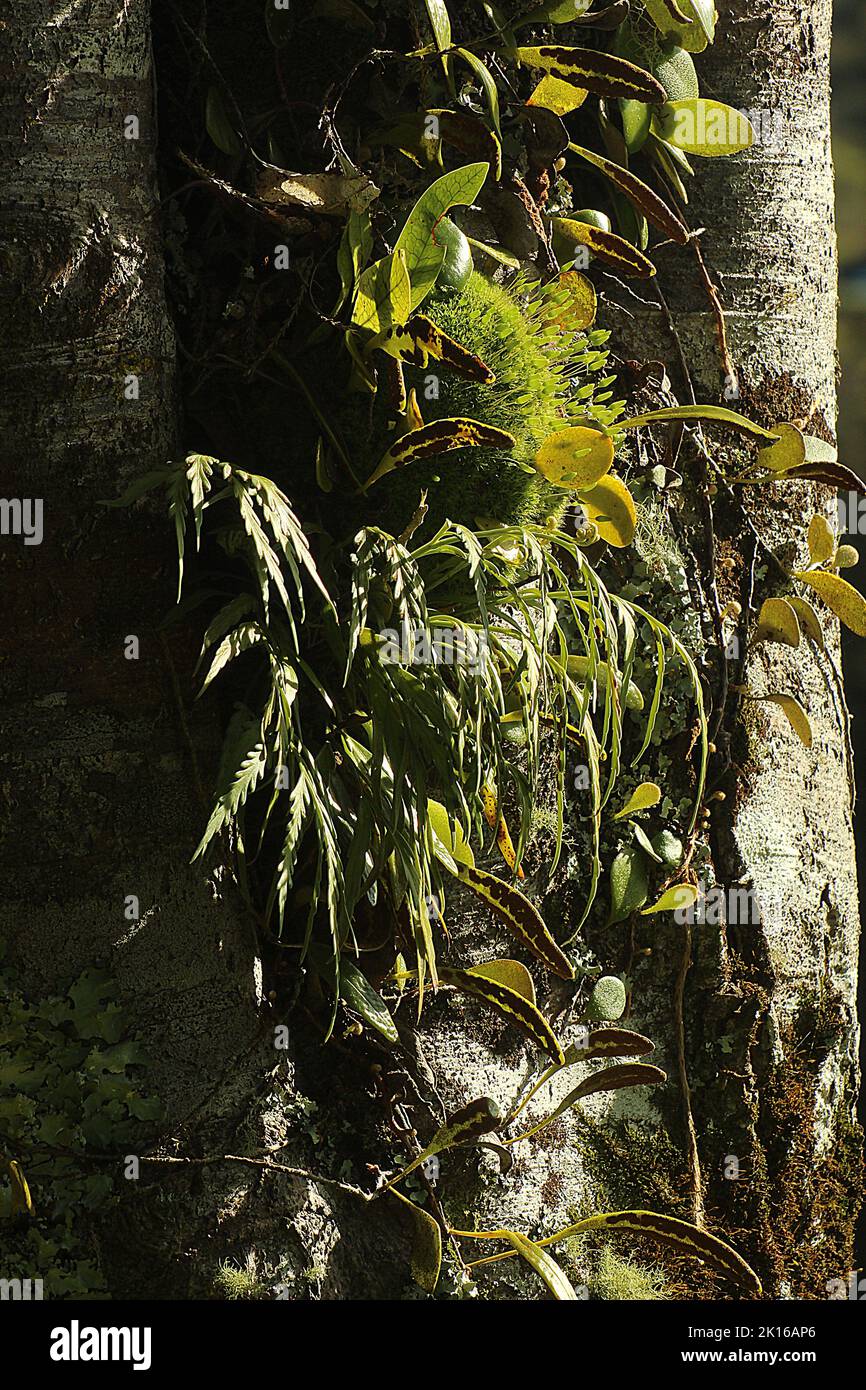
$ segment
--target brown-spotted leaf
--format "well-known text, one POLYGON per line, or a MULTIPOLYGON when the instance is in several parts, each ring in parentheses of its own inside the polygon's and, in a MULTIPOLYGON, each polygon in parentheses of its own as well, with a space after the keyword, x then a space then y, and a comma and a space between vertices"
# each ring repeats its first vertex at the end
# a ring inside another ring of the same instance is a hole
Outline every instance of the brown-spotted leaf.
POLYGON ((552 972, 566 979, 574 978, 572 966, 552 936, 536 907, 515 887, 482 870, 466 865, 459 865, 459 878, 487 903, 513 935, 552 972))
POLYGON ((468 971, 442 966, 439 972, 441 981, 484 1002, 498 1014, 512 1024, 558 1065, 563 1065, 564 1054, 560 1043, 548 1022, 536 1007, 521 994, 496 980, 468 971))
POLYGON ((552 221, 555 231, 571 243, 584 245, 601 260, 611 265, 628 277, 650 278, 656 275, 656 268, 649 258, 623 238, 613 233, 573 218, 554 217, 552 221))
POLYGON ((615 55, 578 47, 545 45, 538 47, 518 47, 515 52, 516 59, 525 66, 542 70, 566 82, 608 98, 636 98, 658 106, 667 102, 667 92, 654 76, 639 67, 615 55))
POLYGON ((603 172, 606 176, 643 214, 649 222, 658 227, 679 244, 684 245, 689 241, 689 231, 682 221, 652 189, 627 169, 594 152, 572 143, 568 148, 603 172))
POLYGON ((485 447, 506 450, 514 449, 516 442, 514 437, 506 432, 474 420, 456 417, 440 419, 403 435, 390 447, 364 486, 364 491, 390 472, 420 459, 468 447, 485 447))

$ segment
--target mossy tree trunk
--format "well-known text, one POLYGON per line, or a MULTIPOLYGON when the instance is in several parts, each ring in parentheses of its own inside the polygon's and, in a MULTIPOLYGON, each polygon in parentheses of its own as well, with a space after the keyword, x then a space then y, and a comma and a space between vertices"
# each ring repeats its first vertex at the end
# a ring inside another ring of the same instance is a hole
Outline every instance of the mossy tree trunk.
MULTIPOLYGON (((405 1056, 395 1068, 346 1038, 323 1051, 302 1010, 292 1019, 290 1049, 273 1052, 275 1017, 259 991, 256 941, 225 871, 210 877, 187 864, 203 819, 196 761, 214 763, 214 731, 186 719, 193 636, 180 628, 163 641, 154 626, 172 599, 169 528, 137 511, 103 513, 97 503, 167 457, 174 447, 173 346, 162 298, 148 9, 144 0, 63 12, 23 0, 4 34, 8 67, 1 126, 10 200, 2 224, 14 350, 3 430, 8 495, 44 499, 45 541, 38 547, 4 536, 4 566, 17 599, 4 627, 7 752, 4 872, 17 889, 3 908, 7 958, 30 994, 60 994, 95 959, 111 967, 151 1058, 146 1085, 166 1103, 164 1156, 255 1155, 282 1144, 278 1159, 296 1172, 269 1173, 231 1162, 173 1167, 143 1164, 141 1181, 120 1186, 120 1209, 97 1234, 110 1289, 132 1297, 206 1293, 221 1257, 249 1267, 265 1292, 281 1285, 293 1296, 384 1298, 409 1294, 406 1222, 397 1202, 362 1203, 344 1184, 370 1185, 366 1164, 395 1165, 400 1148, 385 1120, 431 1125, 480 1092, 508 1103, 525 1078, 529 1056, 505 1030, 440 998, 426 1007, 421 1030, 404 1029, 405 1056), (130 895, 139 898, 139 920, 123 915, 130 895), (130 636, 139 639, 138 659, 126 659, 130 636)), ((762 647, 729 670, 729 683, 795 694, 808 709, 816 737, 807 752, 774 708, 729 701, 712 712, 718 756, 706 875, 725 887, 753 887, 762 914, 756 923, 662 928, 633 969, 636 1025, 653 1036, 674 1083, 665 1105, 599 1105, 554 1127, 500 1178, 495 1160, 442 1162, 452 1219, 544 1232, 602 1204, 700 1213, 752 1258, 771 1291, 818 1298, 851 1267, 857 915, 846 726, 835 639, 827 655, 762 647)), ((704 92, 747 109, 782 113, 782 145, 700 168, 692 211, 711 274, 719 275, 742 406, 767 421, 808 416, 816 433, 833 427, 835 287, 828 95, 830 4, 733 2, 701 70, 704 92)), ((743 652, 755 606, 774 588, 742 508, 722 489, 710 505, 699 486, 703 462, 685 457, 696 602, 711 644, 722 605, 739 600, 743 652)), ((696 396, 715 401, 726 383, 698 269, 684 251, 662 282, 696 396)), ((784 550, 814 502, 831 514, 831 498, 804 485, 777 501, 761 492, 751 519, 766 545, 784 550)), ((628 302, 619 337, 631 355, 676 360, 666 315, 628 302)), ((463 964, 490 954, 490 920, 461 910, 453 926, 463 964)), ((482 1297, 538 1296, 512 1260, 484 1280, 482 1297)), ((720 691, 721 651, 705 674, 720 691)))
MULTIPOLYGON (((695 565, 710 647, 707 677, 717 702, 711 717, 717 748, 710 784, 726 798, 712 802, 707 886, 720 885, 728 898, 728 927, 695 926, 684 1006, 685 1058, 708 1216, 741 1230, 771 1289, 797 1297, 826 1298, 827 1280, 848 1278, 861 1181, 860 1136, 855 1117, 858 1076, 857 975, 859 916, 852 824, 853 793, 848 715, 839 674, 840 650, 835 620, 825 655, 805 641, 798 650, 753 642, 756 614, 765 598, 791 591, 767 551, 774 551, 790 571, 809 559, 804 537, 809 517, 820 511, 836 526, 836 495, 811 484, 732 491, 723 485, 710 500, 701 486, 691 499, 695 565), (814 744, 807 750, 776 706, 740 699, 736 686, 755 694, 792 693, 810 714, 814 744), (743 616, 723 628, 728 661, 721 654, 719 615, 731 601, 741 604, 743 616)), ((719 287, 730 354, 724 359, 715 311, 698 264, 671 263, 660 279, 669 312, 627 304, 618 335, 627 353, 666 360, 680 399, 725 401, 765 424, 798 419, 809 432, 834 440, 836 400, 836 261, 830 127, 831 0, 766 6, 755 0, 732 0, 720 18, 717 42, 698 59, 702 93, 752 114, 760 141, 737 160, 698 160, 690 211, 711 280, 719 287), (677 370, 679 347, 691 380, 677 370)), ((685 454, 687 485, 705 469, 699 456, 685 454)), ((678 953, 679 943, 667 939, 662 953, 678 953)))

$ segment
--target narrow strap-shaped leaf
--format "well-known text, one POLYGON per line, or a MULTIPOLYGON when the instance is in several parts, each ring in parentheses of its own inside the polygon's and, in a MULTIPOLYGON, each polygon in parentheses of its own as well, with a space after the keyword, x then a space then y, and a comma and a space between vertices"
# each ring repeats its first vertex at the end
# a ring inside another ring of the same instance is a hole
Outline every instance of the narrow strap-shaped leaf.
POLYGON ((743 1258, 723 1240, 680 1219, 642 1210, 598 1213, 540 1242, 546 1246, 590 1230, 625 1231, 646 1236, 704 1261, 711 1267, 733 1279, 759 1298, 763 1289, 757 1275, 743 1258))
POLYGON ((664 1083, 668 1076, 663 1070, 651 1065, 635 1063, 602 1069, 587 1077, 564 1098, 553 1112, 526 1131, 506 1141, 511 1145, 536 1134, 569 1110, 582 1099, 594 1094, 643 1085, 654 1085, 664 1083))
POLYGON ((627 169, 602 156, 570 142, 569 149, 602 171, 612 183, 621 190, 651 223, 667 233, 678 244, 685 245, 689 239, 689 230, 676 215, 652 189, 627 169))
POLYGON ((516 442, 514 436, 504 431, 471 419, 463 418, 442 418, 417 430, 411 430, 396 441, 383 456, 379 464, 364 486, 364 491, 394 469, 405 467, 416 460, 468 447, 486 447, 507 450, 514 449, 516 442))
POLYGON ((636 98, 659 106, 667 101, 667 92, 658 80, 640 67, 614 55, 584 48, 546 45, 538 47, 517 47, 514 57, 525 66, 541 69, 576 86, 585 88, 599 95, 611 98, 636 98))
POLYGON ((557 1262, 535 1242, 519 1233, 503 1230, 500 1236, 512 1244, 517 1254, 521 1256, 542 1279, 557 1301, 578 1301, 574 1288, 557 1262))
POLYGON ((567 979, 573 979, 573 967, 550 933, 536 907, 515 887, 482 870, 461 864, 459 878, 487 903, 517 939, 555 974, 567 979))
POLYGON ((516 1027, 559 1065, 564 1061, 564 1054, 560 1043, 546 1019, 524 996, 495 980, 450 967, 440 967, 440 978, 442 982, 480 999, 516 1027))
POLYGON ((616 432, 632 429, 656 422, 704 420, 731 425, 748 434, 775 441, 779 436, 774 432, 725 407, 710 405, 683 405, 672 407, 665 407, 617 422, 612 428, 616 432))
POLYGON ((407 1176, 429 1158, 459 1144, 465 1143, 481 1135, 497 1129, 502 1119, 502 1112, 497 1102, 490 1097, 484 1096, 473 1100, 450 1116, 421 1153, 381 1190, 386 1192, 407 1176))

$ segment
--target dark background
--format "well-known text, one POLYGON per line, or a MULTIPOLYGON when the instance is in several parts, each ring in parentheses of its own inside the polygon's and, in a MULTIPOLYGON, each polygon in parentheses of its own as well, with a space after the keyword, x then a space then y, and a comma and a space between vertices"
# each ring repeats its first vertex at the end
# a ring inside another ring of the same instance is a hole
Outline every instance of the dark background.
MULTIPOLYGON (((837 214, 840 260, 840 292, 839 347, 841 367, 839 432, 840 460, 866 479, 866 140, 866 6, 862 0, 836 0, 833 55, 833 150, 837 179, 837 214)), ((852 714, 856 774, 860 796, 855 824, 861 897, 866 886, 866 803, 863 799, 866 782, 866 655, 861 638, 845 641, 845 668, 849 703, 852 714)), ((847 571, 847 577, 863 590, 866 577, 866 536, 847 538, 860 549, 862 569, 847 571)), ((860 1014, 866 1014, 866 953, 861 952, 860 1014)), ((859 1231, 859 1263, 866 1263, 866 1212, 861 1212, 859 1231)), ((861 1095, 861 1123, 866 1124, 866 1103, 861 1095)))

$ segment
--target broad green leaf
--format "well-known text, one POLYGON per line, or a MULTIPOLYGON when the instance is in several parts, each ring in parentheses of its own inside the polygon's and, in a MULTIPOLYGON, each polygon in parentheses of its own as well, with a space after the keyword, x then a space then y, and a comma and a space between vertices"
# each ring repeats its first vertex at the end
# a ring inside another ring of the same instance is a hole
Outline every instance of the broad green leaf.
POLYGON ((657 804, 661 799, 661 789, 657 784, 650 782, 643 782, 636 788, 623 808, 613 816, 614 820, 622 819, 639 811, 648 809, 657 804))
POLYGON ((403 325, 410 314, 412 307, 412 293, 406 255, 399 249, 365 269, 360 278, 352 320, 358 327, 379 333, 395 325, 403 325))
POLYGON ((411 1201, 395 1188, 390 1188, 391 1195, 401 1201, 410 1211, 413 1223, 413 1240, 410 1259, 410 1267, 413 1279, 427 1294, 433 1294, 438 1283, 442 1257, 442 1239, 439 1225, 429 1212, 411 1201))
POLYGON ((388 1042, 395 1045, 400 1039, 392 1017, 381 997, 365 976, 344 953, 340 962, 339 988, 341 996, 348 1007, 358 1014, 388 1042))
POLYGON ((550 220, 555 231, 566 243, 584 245, 601 260, 614 266, 626 276, 641 278, 652 278, 657 272, 651 261, 622 237, 573 218, 554 217, 550 220))
POLYGON ((823 571, 811 571, 809 572, 795 572, 794 577, 812 588, 843 624, 859 636, 866 636, 866 599, 844 579, 837 575, 823 571))
POLYGON ((462 828, 457 820, 450 818, 444 806, 436 800, 427 800, 427 815, 433 831, 457 863, 471 867, 475 865, 474 855, 464 836, 462 828))
POLYGON ((722 157, 741 152, 754 144, 757 137, 753 126, 743 113, 722 103, 702 98, 693 98, 668 103, 654 122, 658 135, 669 144, 691 155, 703 157, 722 157))
POLYGON ((764 702, 774 703, 782 709, 795 732, 800 740, 806 748, 811 748, 813 739, 811 726, 808 716, 800 703, 795 697, 785 694, 771 694, 763 697, 764 702))
POLYGON ((778 438, 777 432, 768 430, 745 417, 725 407, 710 405, 684 405, 657 409, 637 416, 618 421, 612 428, 616 431, 626 430, 657 422, 672 421, 711 421, 730 425, 748 434, 773 441, 778 438))
POLYGON ((629 154, 638 153, 643 147, 650 132, 652 120, 652 109, 647 103, 633 99, 620 100, 620 109, 623 127, 623 135, 629 154))
POLYGON ((588 519, 598 530, 600 538, 615 548, 625 548, 633 542, 637 524, 637 517, 634 502, 627 487, 617 475, 610 473, 589 490, 580 488, 580 503, 588 519))
POLYGON ((649 890, 646 857, 637 846, 627 846, 618 853, 613 862, 610 873, 610 896, 611 900, 608 926, 624 920, 643 906, 647 899, 649 890))
POLYGON ((552 972, 566 979, 573 979, 574 973, 571 964, 552 936, 536 907, 515 887, 482 870, 462 865, 459 875, 460 880, 486 902, 515 937, 552 972))
POLYGON ((801 635, 799 623, 796 613, 790 604, 784 599, 773 598, 765 600, 761 608, 755 634, 755 641, 773 641, 796 648, 800 645, 801 635))
POLYGON ((682 911, 691 906, 698 900, 698 889, 692 884, 680 884, 667 889, 653 905, 642 909, 642 915, 649 915, 664 912, 682 911))
POLYGON ((608 98, 635 98, 659 105, 666 101, 666 92, 659 82, 649 73, 633 64, 612 54, 584 48, 546 45, 537 47, 518 47, 513 55, 522 65, 544 71, 550 75, 608 98))
POLYGON ((552 485, 572 491, 592 487, 610 470, 614 457, 614 445, 610 437, 597 430, 582 426, 575 426, 555 431, 546 438, 535 456, 535 467, 552 485))
POLYGON ((690 53, 702 52, 714 38, 716 15, 714 0, 644 0, 645 6, 651 18, 664 36, 674 39, 690 53))
POLYGON ((798 427, 788 423, 781 423, 773 427, 779 438, 775 443, 758 451, 757 464, 774 472, 782 472, 800 465, 806 460, 806 450, 805 439, 798 427))
MULTIPOLYGON (((589 679, 592 664, 589 658, 575 655, 567 657, 566 670, 576 681, 585 682, 589 679)), ((630 680, 625 693, 625 704, 627 708, 637 711, 644 709, 644 699, 639 687, 630 680)), ((607 690, 610 679, 610 668, 607 662, 597 662, 593 675, 593 681, 602 690, 607 690)), ((622 697, 622 683, 620 675, 615 672, 615 684, 622 697)))
POLYGON ((411 308, 415 309, 431 291, 436 282, 444 260, 445 248, 436 242, 433 232, 440 219, 455 205, 471 205, 479 194, 489 172, 489 163, 475 163, 450 172, 438 179, 422 194, 409 216, 399 236, 395 250, 405 252, 412 289, 411 308))
POLYGON ((440 967, 440 977, 443 982, 484 1002, 500 1016, 513 1025, 559 1066, 564 1063, 564 1054, 560 1043, 547 1020, 540 1012, 524 995, 493 979, 468 971, 445 967, 440 967))
POLYGON ((807 541, 811 563, 817 565, 824 565, 834 557, 836 550, 836 538, 825 516, 821 514, 815 514, 811 519, 808 530, 807 541))
POLYGON ((689 241, 689 230, 656 193, 627 169, 604 157, 571 142, 568 149, 597 168, 627 197, 652 224, 658 227, 679 244, 684 245, 689 241))
POLYGON ((506 432, 471 419, 443 418, 416 430, 411 430, 396 441, 383 456, 379 464, 363 486, 365 491, 394 469, 406 467, 415 460, 470 447, 483 447, 504 450, 514 449, 516 442, 514 437, 506 432))

